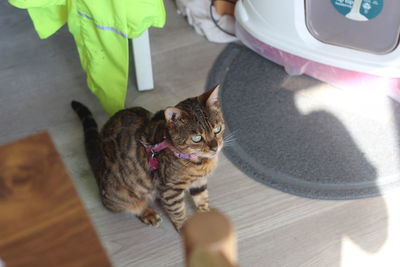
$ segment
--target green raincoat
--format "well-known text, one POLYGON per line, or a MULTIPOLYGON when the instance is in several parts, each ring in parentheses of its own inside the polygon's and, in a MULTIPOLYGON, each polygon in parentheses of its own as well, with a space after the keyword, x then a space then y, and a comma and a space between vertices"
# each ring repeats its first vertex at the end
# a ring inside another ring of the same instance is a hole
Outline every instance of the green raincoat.
POLYGON ((104 108, 111 115, 124 107, 128 78, 129 51, 128 38, 135 38, 139 36, 150 26, 163 27, 165 23, 165 12, 163 0, 9 0, 9 3, 19 8, 27 9, 39 37, 43 39, 50 36, 67 22, 69 30, 73 35, 79 52, 81 64, 87 75, 87 82, 90 89, 98 98, 104 108))

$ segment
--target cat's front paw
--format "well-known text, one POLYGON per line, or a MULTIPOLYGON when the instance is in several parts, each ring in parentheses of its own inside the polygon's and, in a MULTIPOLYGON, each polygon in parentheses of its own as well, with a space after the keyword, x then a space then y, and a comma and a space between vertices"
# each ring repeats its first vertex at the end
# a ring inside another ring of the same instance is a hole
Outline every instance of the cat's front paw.
POLYGON ((173 222, 173 224, 177 232, 180 233, 181 231, 181 229, 184 224, 186 220, 178 222, 173 222))
POLYGON ((209 204, 202 204, 204 205, 199 205, 196 209, 197 212, 205 212, 210 211, 210 209, 208 205, 209 204))
POLYGON ((150 208, 147 208, 139 217, 140 220, 144 223, 148 225, 152 225, 153 226, 158 227, 162 221, 162 220, 158 213, 154 210, 150 208))

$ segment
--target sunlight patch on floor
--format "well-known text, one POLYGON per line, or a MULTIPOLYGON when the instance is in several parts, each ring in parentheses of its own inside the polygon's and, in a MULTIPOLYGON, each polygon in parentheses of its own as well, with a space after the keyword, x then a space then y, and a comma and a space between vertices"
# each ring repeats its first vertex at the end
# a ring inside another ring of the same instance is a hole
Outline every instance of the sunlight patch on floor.
POLYGON ((386 201, 388 215, 387 238, 384 244, 377 251, 371 252, 365 250, 359 246, 347 236, 343 237, 342 242, 340 267, 352 267, 356 266, 371 267, 381 266, 388 267, 396 267, 400 266, 400 211, 398 203, 400 203, 400 194, 391 194, 384 198, 386 201))
POLYGON ((392 100, 387 96, 376 90, 368 90, 362 91, 358 89, 350 90, 339 89, 325 84, 320 84, 313 87, 295 91, 295 102, 298 109, 301 114, 306 115, 315 112, 328 112, 338 119, 344 126, 352 137, 354 141, 373 166, 377 167, 378 171, 378 175, 385 177, 385 180, 390 180, 400 173, 400 166, 399 135, 394 114, 392 100), (379 170, 385 170, 384 174, 379 170))
POLYGON ((310 88, 306 88, 302 90, 298 90, 295 95, 295 101, 300 111, 305 114, 318 110, 326 110, 331 112, 334 114, 341 110, 351 112, 380 123, 392 122, 393 118, 393 113, 391 103, 391 99, 381 92, 377 90, 367 90, 363 91, 359 89, 339 89, 325 84, 321 84, 310 88))

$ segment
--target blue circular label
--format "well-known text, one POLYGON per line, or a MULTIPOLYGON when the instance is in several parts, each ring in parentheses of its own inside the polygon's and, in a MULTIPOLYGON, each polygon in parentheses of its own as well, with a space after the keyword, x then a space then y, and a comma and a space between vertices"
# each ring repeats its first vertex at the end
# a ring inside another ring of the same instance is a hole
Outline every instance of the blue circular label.
POLYGON ((360 21, 367 21, 374 18, 380 14, 383 8, 383 0, 331 0, 331 2, 337 11, 348 18, 353 20, 360 21))

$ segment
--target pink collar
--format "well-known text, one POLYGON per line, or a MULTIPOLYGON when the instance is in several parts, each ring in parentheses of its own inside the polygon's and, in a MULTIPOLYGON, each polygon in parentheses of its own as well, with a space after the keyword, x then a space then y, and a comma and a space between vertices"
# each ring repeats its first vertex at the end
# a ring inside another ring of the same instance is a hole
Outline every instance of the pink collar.
POLYGON ((167 148, 169 148, 174 154, 177 158, 188 159, 194 159, 199 157, 195 154, 187 154, 179 152, 175 147, 170 144, 168 140, 165 140, 160 143, 153 145, 147 144, 143 142, 141 142, 144 147, 145 147, 146 151, 149 156, 149 160, 148 161, 150 165, 151 170, 153 171, 159 168, 159 164, 157 159, 155 157, 159 152, 167 148))

